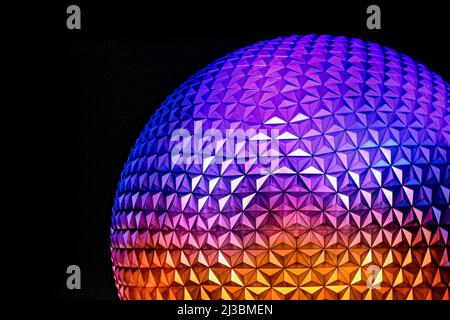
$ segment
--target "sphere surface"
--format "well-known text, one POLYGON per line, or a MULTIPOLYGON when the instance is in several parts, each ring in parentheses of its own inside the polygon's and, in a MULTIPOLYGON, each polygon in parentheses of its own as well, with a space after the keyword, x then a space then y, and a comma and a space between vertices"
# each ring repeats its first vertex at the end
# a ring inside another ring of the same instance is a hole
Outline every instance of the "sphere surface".
POLYGON ((286 37, 260 42, 232 53, 214 62, 193 76, 176 90, 153 115, 134 146, 121 176, 114 203, 111 231, 111 246, 114 275, 120 299, 449 299, 450 267, 449 256, 450 192, 450 115, 448 83, 411 58, 375 44, 342 37, 308 35, 286 37))

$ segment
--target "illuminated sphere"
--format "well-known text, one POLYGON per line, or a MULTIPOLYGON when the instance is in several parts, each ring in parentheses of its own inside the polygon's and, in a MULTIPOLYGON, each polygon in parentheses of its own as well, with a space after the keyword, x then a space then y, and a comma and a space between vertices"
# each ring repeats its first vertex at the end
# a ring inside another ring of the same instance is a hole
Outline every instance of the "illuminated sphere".
POLYGON ((236 51, 214 62, 190 78, 162 103, 141 133, 122 172, 114 203, 111 230, 111 250, 115 281, 120 299, 449 299, 450 266, 449 259, 450 187, 450 129, 449 84, 440 77, 407 56, 374 43, 343 37, 308 35, 284 37, 258 43, 236 51), (235 148, 236 155, 221 162, 217 156, 238 129, 250 135, 235 148), (180 129, 195 136, 192 157, 176 148, 189 138, 175 135, 180 129), (277 152, 250 152, 250 141, 277 152), (207 136, 208 128, 220 133, 224 138, 207 136), (237 155, 240 147, 246 152, 244 161, 237 155), (200 149, 201 157, 194 157, 200 149))

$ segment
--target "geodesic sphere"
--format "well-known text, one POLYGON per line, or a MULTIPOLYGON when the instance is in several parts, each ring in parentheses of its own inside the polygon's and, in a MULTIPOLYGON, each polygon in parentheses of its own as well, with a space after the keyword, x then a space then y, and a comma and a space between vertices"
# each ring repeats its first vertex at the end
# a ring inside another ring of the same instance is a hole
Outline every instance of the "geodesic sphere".
POLYGON ((409 57, 373 43, 342 37, 308 35, 286 37, 260 42, 227 55, 209 65, 182 84, 158 109, 145 127, 132 150, 121 176, 114 204, 111 231, 111 246, 114 275, 120 299, 449 299, 450 133, 449 85, 443 79, 409 57))

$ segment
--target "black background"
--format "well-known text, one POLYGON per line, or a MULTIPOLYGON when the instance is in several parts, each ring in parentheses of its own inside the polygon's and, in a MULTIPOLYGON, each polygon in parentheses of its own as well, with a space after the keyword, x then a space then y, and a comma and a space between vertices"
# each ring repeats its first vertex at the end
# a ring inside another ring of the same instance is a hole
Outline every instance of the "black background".
POLYGON ((167 96, 191 75, 214 60, 232 51, 259 41, 295 34, 327 34, 354 37, 388 46, 422 63, 448 81, 448 17, 442 1, 429 1, 418 3, 395 1, 396 5, 378 1, 353 3, 349 2, 336 3, 292 1, 277 1, 269 3, 260 1, 250 4, 213 1, 203 4, 169 2, 162 5, 150 1, 146 6, 130 2, 94 4, 83 1, 63 2, 52 7, 51 28, 57 32, 53 44, 51 73, 55 81, 55 107, 50 109, 52 130, 63 134, 50 134, 51 154, 54 160, 50 164, 53 182, 52 217, 45 226, 52 237, 48 258, 52 281, 47 281, 54 299, 117 299, 110 260, 109 231, 112 204, 120 173, 135 140, 153 112, 167 96), (82 290, 66 290, 66 267, 71 264, 80 265, 82 272, 82 290), (382 12, 382 30, 368 30, 366 26, 366 7, 371 4, 379 4, 382 12), (71 4, 78 4, 81 9, 81 30, 66 30, 66 7, 71 4))

